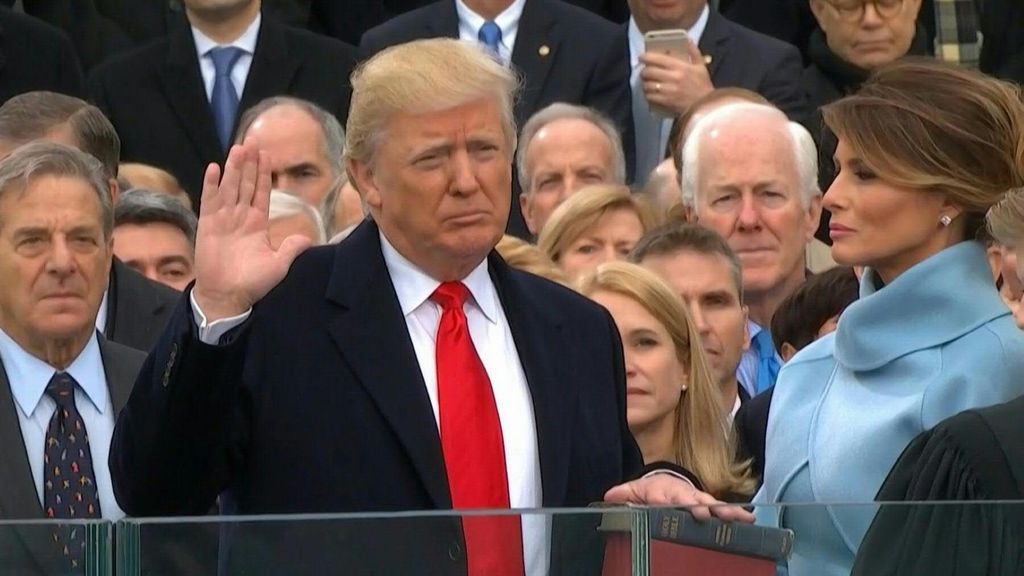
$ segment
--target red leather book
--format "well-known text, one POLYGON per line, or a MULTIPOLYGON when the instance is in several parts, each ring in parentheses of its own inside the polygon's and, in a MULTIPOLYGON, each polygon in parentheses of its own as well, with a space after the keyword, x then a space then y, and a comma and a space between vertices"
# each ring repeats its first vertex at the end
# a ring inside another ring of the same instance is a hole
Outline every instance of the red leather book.
MULTIPOLYGON (((787 557, 792 548, 792 531, 764 527, 729 524, 716 519, 700 523, 684 510, 652 510, 647 513, 650 527, 647 554, 640 562, 647 562, 652 576, 686 575, 693 576, 775 576, 777 561, 787 557), (663 530, 667 521, 672 521, 675 529, 670 532, 663 530), (740 528, 740 537, 736 538, 736 528, 740 528)), ((606 515, 600 529, 606 534, 606 545, 602 576, 627 576, 633 574, 632 537, 628 517, 621 512, 606 515)))

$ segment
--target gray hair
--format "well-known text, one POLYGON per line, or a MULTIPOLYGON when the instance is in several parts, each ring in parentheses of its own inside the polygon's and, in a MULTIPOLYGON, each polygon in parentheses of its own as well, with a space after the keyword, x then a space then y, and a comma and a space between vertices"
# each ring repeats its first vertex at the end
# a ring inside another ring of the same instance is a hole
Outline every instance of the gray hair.
POLYGON ((814 198, 822 194, 818 184, 818 159, 817 148, 812 136, 802 125, 791 121, 778 109, 767 105, 744 102, 724 106, 713 111, 698 120, 688 135, 681 151, 682 161, 681 187, 683 204, 691 208, 696 208, 697 203, 699 158, 701 146, 704 140, 715 128, 749 121, 752 116, 777 120, 785 125, 793 147, 794 160, 799 180, 801 205, 806 209, 814 198))
POLYGON ((197 226, 197 219, 194 213, 183 205, 180 201, 166 193, 139 188, 135 188, 122 193, 114 207, 114 227, 130 224, 143 225, 155 223, 162 223, 170 225, 180 230, 194 248, 197 226))
POLYGON ((543 128, 559 120, 576 119, 591 123, 605 135, 612 151, 612 175, 614 184, 624 184, 626 176, 625 158, 620 133, 611 120, 597 110, 588 107, 558 102, 550 105, 538 111, 526 122, 521 133, 515 157, 515 162, 519 180, 523 193, 531 193, 526 157, 532 141, 543 128))
POLYGON ((316 230, 317 238, 317 244, 321 245, 327 243, 327 236, 323 220, 317 209, 300 197, 288 191, 275 189, 271 191, 269 210, 269 221, 277 220, 299 215, 305 216, 311 220, 316 230))
POLYGON ((309 115, 320 126, 323 139, 323 150, 327 160, 335 176, 344 172, 344 165, 343 160, 345 137, 344 130, 336 117, 331 113, 314 103, 303 99, 287 96, 275 96, 262 100, 245 111, 240 118, 236 132, 235 143, 241 143, 252 125, 262 114, 274 108, 282 106, 289 106, 297 108, 309 115))
POLYGON ((30 143, 20 147, 0 162, 0 196, 14 192, 24 192, 33 179, 46 176, 77 178, 88 184, 96 194, 101 207, 102 228, 105 239, 110 239, 113 227, 113 208, 106 171, 100 161, 91 155, 80 150, 59 144, 39 141, 30 143))
POLYGON ((77 147, 98 159, 105 170, 105 178, 117 178, 120 155, 120 140, 111 122, 97 107, 79 98, 48 91, 33 91, 17 95, 9 99, 0 106, 0 141, 15 147, 42 138, 56 127, 67 124, 73 134, 77 147))

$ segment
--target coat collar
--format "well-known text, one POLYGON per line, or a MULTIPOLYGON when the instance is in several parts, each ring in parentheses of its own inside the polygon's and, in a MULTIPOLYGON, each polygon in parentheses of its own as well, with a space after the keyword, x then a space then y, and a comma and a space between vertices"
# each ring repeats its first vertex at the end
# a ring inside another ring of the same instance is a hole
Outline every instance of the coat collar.
MULTIPOLYGON (((410 458, 435 506, 442 509, 452 507, 439 436, 426 388, 391 278, 388 273, 379 238, 379 227, 371 220, 367 220, 336 248, 333 267, 325 294, 326 299, 336 305, 328 320, 330 332, 341 354, 391 425, 410 458)), ((564 502, 568 480, 569 446, 573 412, 568 408, 576 402, 576 389, 565 384, 572 381, 572 375, 552 358, 550 345, 561 338, 562 324, 556 315, 533 300, 519 278, 493 250, 488 261, 488 269, 509 323, 532 397, 537 432, 544 506, 556 506, 564 502)))
POLYGON ((907 270, 887 286, 882 287, 876 272, 869 267, 861 280, 860 299, 849 306, 841 316, 835 338, 835 356, 838 363, 853 371, 862 371, 875 369, 912 352, 941 345, 957 338, 996 318, 1010 314, 994 287, 983 246, 973 241, 966 241, 944 250, 907 270))

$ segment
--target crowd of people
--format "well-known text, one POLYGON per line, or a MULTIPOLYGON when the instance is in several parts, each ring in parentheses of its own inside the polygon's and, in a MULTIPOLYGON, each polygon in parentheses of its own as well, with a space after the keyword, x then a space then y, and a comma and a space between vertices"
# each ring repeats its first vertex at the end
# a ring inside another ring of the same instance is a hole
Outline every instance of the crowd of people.
MULTIPOLYGON (((1005 509, 842 507, 827 504, 901 500, 1019 500, 1024 459, 1014 427, 1024 409, 1024 272, 1016 264, 1024 225, 1024 7, 1003 0, 572 0, 359 1, 362 18, 344 19, 333 2, 175 0, 130 17, 89 0, 67 13, 35 0, 19 0, 0 17, 0 382, 0 520, 582 507, 596 502, 687 507, 697 516, 792 530, 796 541, 785 568, 791 576, 866 574, 1017 574, 1024 515, 1005 509), (650 32, 681 30, 678 50, 646 50, 650 32)), ((369 530, 343 538, 309 527, 233 548, 226 533, 199 532, 161 551, 164 568, 195 573, 188 550, 221 549, 204 569, 246 573, 279 554, 297 575, 340 564, 355 573, 576 574, 601 553, 595 529, 582 540, 556 519, 508 515, 404 527, 402 554, 387 553, 369 530)), ((85 536, 58 529, 45 549, 0 532, 1 566, 37 565, 41 574, 85 571, 85 536)))

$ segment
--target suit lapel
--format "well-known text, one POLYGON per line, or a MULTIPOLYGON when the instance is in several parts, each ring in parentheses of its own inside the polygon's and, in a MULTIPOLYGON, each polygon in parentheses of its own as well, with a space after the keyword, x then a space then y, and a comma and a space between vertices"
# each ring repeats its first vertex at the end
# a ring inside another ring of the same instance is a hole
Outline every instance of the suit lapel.
POLYGON ((489 262, 489 269, 500 298, 529 388, 533 405, 540 463, 544 508, 564 505, 567 488, 573 411, 571 407, 575 404, 577 389, 570 386, 572 375, 565 373, 565 365, 556 362, 550 345, 561 341, 563 327, 550 310, 541 310, 523 289, 505 262, 493 252, 489 262))
POLYGON ((543 0, 527 0, 523 9, 512 55, 512 63, 519 71, 524 79, 525 84, 522 96, 516 106, 516 117, 524 121, 523 113, 535 110, 557 52, 561 38, 556 32, 555 21, 543 0))
POLYGON ((114 411, 114 418, 116 422, 117 416, 124 407, 128 400, 144 356, 140 351, 137 358, 130 358, 128 350, 109 341, 100 334, 98 339, 104 370, 107 380, 107 385, 110 395, 114 411))
POLYGON ((441 509, 450 509, 452 505, 437 425, 411 340, 381 250, 377 227, 371 220, 362 224, 336 252, 335 262, 326 297, 333 304, 328 322, 329 330, 344 359, 385 417, 409 456, 435 506, 441 509), (362 274, 352 274, 357 269, 362 274))
POLYGON ((187 25, 177 30, 171 32, 168 38, 168 56, 159 73, 161 83, 169 105, 179 118, 182 127, 201 158, 221 158, 222 154, 212 114, 204 87, 191 30, 187 25))
POLYGON ((454 0, 442 0, 434 4, 434 12, 424 19, 424 23, 429 33, 426 37, 445 37, 458 39, 460 36, 459 23, 454 0))
POLYGON ((240 102, 238 110, 240 114, 263 98, 270 96, 283 95, 288 93, 294 77, 302 63, 301 56, 289 50, 288 38, 285 27, 264 15, 262 20, 253 59, 240 102))
MULTIPOLYGON (((43 519, 44 515, 35 486, 29 462, 26 454, 16 406, 5 369, 0 363, 0 519, 6 520, 21 519, 43 519)), ((13 530, 34 560, 39 563, 42 573, 51 574, 63 573, 66 568, 52 541, 47 537, 51 529, 44 525, 31 525, 13 530)))
POLYGON ((709 74, 713 82, 723 62, 727 57, 730 37, 726 28, 727 24, 723 17, 716 10, 711 10, 705 29, 698 45, 700 52, 711 60, 708 66, 709 74))

